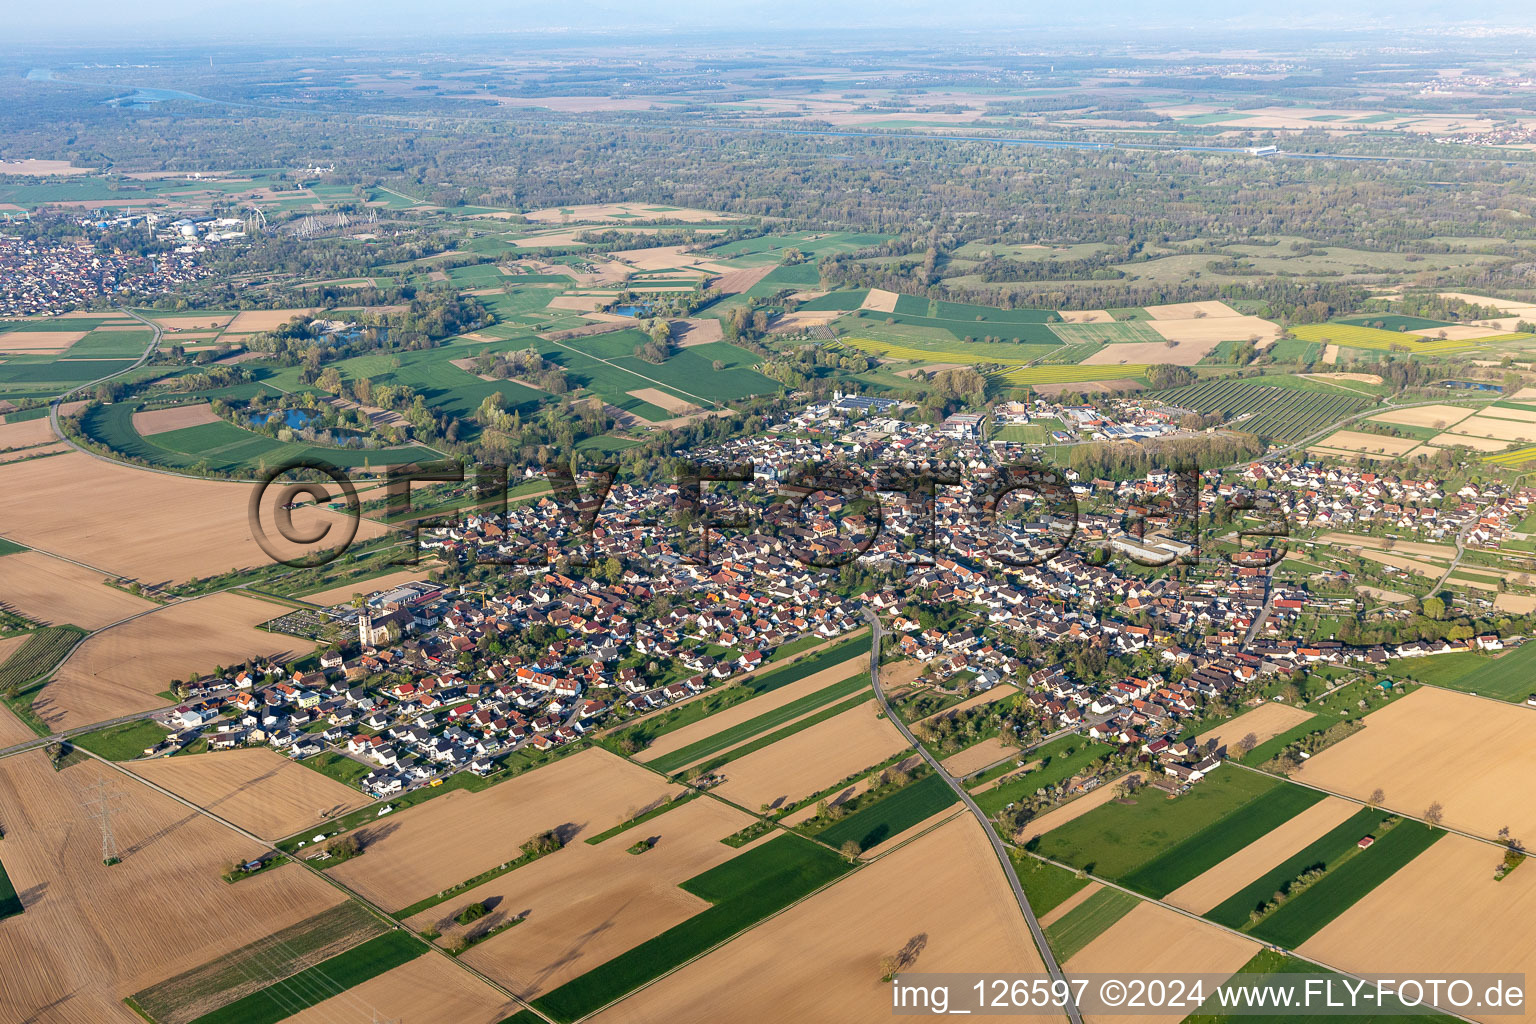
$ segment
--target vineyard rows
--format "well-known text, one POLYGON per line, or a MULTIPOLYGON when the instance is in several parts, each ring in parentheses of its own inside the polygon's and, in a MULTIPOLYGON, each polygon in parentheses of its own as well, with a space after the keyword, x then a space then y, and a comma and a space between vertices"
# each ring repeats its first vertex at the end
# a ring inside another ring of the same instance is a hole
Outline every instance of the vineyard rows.
POLYGON ((1222 414, 1231 428, 1279 441, 1297 440, 1319 432, 1331 424, 1375 404, 1368 398, 1227 380, 1212 380, 1158 394, 1157 401, 1205 415, 1222 414))

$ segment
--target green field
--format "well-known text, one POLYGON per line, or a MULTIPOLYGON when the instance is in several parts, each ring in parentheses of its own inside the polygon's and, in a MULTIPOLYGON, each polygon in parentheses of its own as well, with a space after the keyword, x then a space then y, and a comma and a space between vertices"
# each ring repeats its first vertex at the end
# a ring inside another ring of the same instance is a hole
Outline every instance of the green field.
POLYGON ((146 719, 121 724, 71 738, 70 742, 75 746, 112 761, 126 761, 144 756, 145 750, 159 745, 169 734, 167 730, 146 719))
POLYGON ((1343 913, 1397 871, 1406 865, 1446 833, 1413 820, 1403 820, 1379 838, 1372 847, 1349 859, 1297 896, 1289 900, 1250 930, 1252 935, 1267 942, 1294 949, 1343 913))
POLYGON ((1322 792, 1298 786, 1282 785, 1268 791, 1173 845, 1122 879, 1127 886, 1157 898, 1161 898, 1325 798, 1322 792))
POLYGON ((404 931, 390 931, 196 1019, 192 1024, 274 1024, 427 953, 429 948, 419 939, 404 931))
POLYGON ((799 836, 784 834, 682 883, 680 887, 712 904, 709 908, 534 1000, 535 1006, 559 1022, 571 1022, 590 1013, 685 962, 851 870, 848 861, 799 836))
POLYGON ((1334 323, 1366 327, 1395 332, 1406 331, 1434 330, 1455 325, 1449 322, 1396 314, 1361 314, 1336 318, 1334 323))
POLYGON ((1011 803, 1033 794, 1040 789, 1062 784, 1093 761, 1116 749, 1111 745, 1073 735, 1063 737, 1027 753, 1021 753, 1018 759, 1027 761, 1038 760, 1042 762, 1040 766, 1018 777, 975 796, 976 803, 989 816, 995 815, 1011 803))
POLYGON ((1527 642, 1496 657, 1478 653, 1450 654, 1404 662, 1399 672, 1405 678, 1516 703, 1523 703, 1536 692, 1536 642, 1527 642))
POLYGON ((11 541, 0 538, 0 556, 22 552, 28 550, 27 548, 11 541))
POLYGON ((1284 783, 1270 776, 1226 766, 1195 785, 1189 792, 1170 800, 1164 791, 1148 786, 1141 789, 1129 802, 1110 802, 1056 828, 1031 843, 1031 848, 1040 854, 1119 882, 1160 858, 1168 849, 1236 814, 1284 783))
POLYGON ((1284 885, 1307 871, 1320 866, 1331 868, 1341 859, 1356 852, 1359 840, 1376 829, 1390 813, 1364 808, 1284 861, 1268 870, 1205 914, 1211 920, 1231 928, 1240 929, 1249 923, 1251 912, 1268 900, 1284 885))
POLYGON ((839 849, 843 843, 852 840, 858 843, 861 851, 869 849, 956 803, 958 799, 945 781, 938 774, 931 774, 857 811, 820 832, 816 838, 839 849))
MULTIPOLYGON (((892 321, 909 326, 948 334, 955 340, 992 338, 1041 345, 1059 345, 1060 340, 1042 316, 1055 317, 1054 311, 1032 310, 1005 311, 984 307, 959 307, 989 310, 991 315, 961 316, 951 317, 905 314, 899 300, 895 312, 860 310, 855 315, 858 319, 877 322, 892 321), (1000 319, 999 315, 1036 314, 1034 319, 1000 319)), ((957 303, 938 303, 942 307, 958 307, 957 303)))
POLYGON ((851 291, 831 292, 817 298, 798 303, 798 309, 804 311, 828 311, 849 310, 858 309, 868 294, 868 288, 851 291))
POLYGON ((356 901, 347 901, 256 941, 131 995, 132 1004, 152 1020, 183 1018, 200 1004, 231 1002, 230 994, 258 979, 284 979, 298 974, 306 958, 321 950, 359 944, 386 931, 384 923, 356 901))
POLYGON ((297 762, 302 765, 347 785, 355 787, 360 779, 371 771, 369 766, 339 753, 323 752, 297 762))
POLYGON ((1229 427, 1279 441, 1296 440, 1317 433, 1336 421, 1367 408, 1374 403, 1371 398, 1334 391, 1315 391, 1243 381, 1214 379, 1186 387, 1155 393, 1159 403, 1208 415, 1217 414, 1225 416, 1229 427))
POLYGON ((1108 344, 1125 343, 1143 343, 1162 344, 1166 339, 1142 321, 1118 321, 1109 323, 1077 323, 1053 324, 1051 329, 1066 344, 1090 343, 1108 344))
POLYGON ((1122 891, 1107 886, 1099 890, 1045 929, 1046 938, 1058 961, 1066 962, 1137 906, 1142 901, 1122 891))
POLYGON ((1058 866, 1050 864, 1011 849, 1010 856, 1031 908, 1037 917, 1045 915, 1080 890, 1089 884, 1089 880, 1058 866))
POLYGON ((759 734, 778 727, 794 719, 868 687, 868 674, 864 673, 827 687, 662 756, 648 763, 653 770, 669 773, 716 753, 759 734))
POLYGON ((443 457, 433 449, 413 444, 397 448, 348 449, 279 441, 224 421, 202 424, 143 437, 133 428, 132 415, 140 406, 136 403, 123 402, 93 407, 82 417, 81 428, 88 438, 126 455, 158 465, 187 470, 201 466, 216 473, 253 474, 286 461, 308 458, 344 468, 361 469, 418 461, 433 462, 443 457))
POLYGON ((5 871, 3 864, 0 864, 0 920, 23 913, 24 909, 22 904, 14 887, 5 871))
POLYGON ((868 650, 868 635, 861 630, 823 650, 795 661, 739 678, 731 686, 712 690, 699 699, 645 718, 627 729, 617 738, 632 737, 644 744, 649 744, 657 737, 685 725, 701 720, 710 714, 739 702, 771 691, 858 656, 860 649, 868 650))

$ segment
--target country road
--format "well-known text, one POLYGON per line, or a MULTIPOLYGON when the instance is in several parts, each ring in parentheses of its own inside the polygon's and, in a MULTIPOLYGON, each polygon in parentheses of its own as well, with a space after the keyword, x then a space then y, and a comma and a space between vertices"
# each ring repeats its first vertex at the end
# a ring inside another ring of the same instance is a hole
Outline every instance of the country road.
POLYGON ((906 724, 890 707, 879 680, 879 661, 882 627, 877 615, 866 606, 863 613, 871 625, 870 677, 875 695, 884 713, 919 754, 948 785, 981 825, 1003 869, 1047 971, 1054 982, 1060 982, 1067 992, 1066 1012, 1073 1024, 1082 1024, 1082 1019, 1070 989, 1023 890, 1007 849, 986 816, 964 788, 915 737, 906 724))

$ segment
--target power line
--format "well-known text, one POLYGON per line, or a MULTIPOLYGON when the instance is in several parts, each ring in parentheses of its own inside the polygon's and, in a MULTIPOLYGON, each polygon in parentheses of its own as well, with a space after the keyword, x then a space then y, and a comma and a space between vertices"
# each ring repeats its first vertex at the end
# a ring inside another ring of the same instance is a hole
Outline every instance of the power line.
POLYGON ((104 863, 115 862, 118 858, 118 851, 112 827, 112 816, 124 794, 113 789, 107 779, 103 778, 87 789, 81 804, 88 816, 98 821, 102 834, 102 859, 104 863))

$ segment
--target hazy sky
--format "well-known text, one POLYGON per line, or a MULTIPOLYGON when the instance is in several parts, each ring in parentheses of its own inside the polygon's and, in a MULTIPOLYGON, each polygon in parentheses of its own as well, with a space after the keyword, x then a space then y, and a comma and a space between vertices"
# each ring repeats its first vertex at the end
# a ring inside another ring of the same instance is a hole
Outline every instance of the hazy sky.
POLYGON ((769 32, 863 29, 920 29, 1015 35, 1026 44, 1031 30, 1091 29, 1185 31, 1240 30, 1270 27, 1410 28, 1485 25, 1536 30, 1536 5, 1529 0, 1286 0, 1277 4, 1245 4, 1224 0, 1076 0, 1066 3, 1031 0, 644 0, 582 0, 574 4, 510 0, 71 0, 55 4, 11 2, 5 20, 10 41, 98 42, 156 39, 171 41, 305 38, 317 45, 385 37, 422 40, 437 36, 540 32, 613 32, 670 33, 696 31, 769 32))

